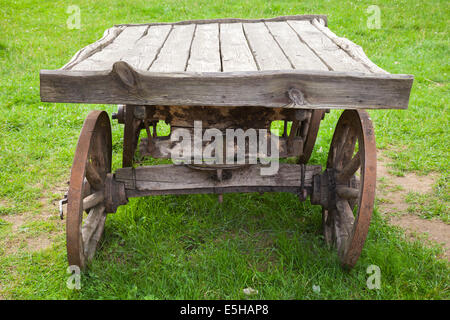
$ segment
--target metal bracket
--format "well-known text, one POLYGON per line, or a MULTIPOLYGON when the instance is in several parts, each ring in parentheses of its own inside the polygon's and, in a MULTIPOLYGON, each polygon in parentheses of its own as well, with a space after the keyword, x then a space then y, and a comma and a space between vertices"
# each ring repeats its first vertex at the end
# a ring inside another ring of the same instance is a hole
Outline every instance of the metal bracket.
POLYGON ((66 192, 64 196, 64 198, 59 201, 59 215, 61 220, 65 219, 64 218, 63 207, 64 204, 67 204, 68 200, 68 193, 66 192))

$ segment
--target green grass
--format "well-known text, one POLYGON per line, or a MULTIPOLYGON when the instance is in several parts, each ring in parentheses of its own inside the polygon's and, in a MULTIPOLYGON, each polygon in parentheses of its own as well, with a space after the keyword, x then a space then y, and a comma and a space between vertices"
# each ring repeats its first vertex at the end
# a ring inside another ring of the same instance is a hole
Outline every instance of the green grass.
POLYGON ((433 194, 422 194, 415 192, 409 192, 406 198, 406 202, 410 204, 408 212, 412 213, 417 214, 422 217, 427 219, 438 218, 447 223, 450 223, 450 219, 449 194, 442 195, 439 193, 443 192, 436 187, 433 194), (447 200, 442 201, 443 198, 447 200))
MULTIPOLYGON (((438 257, 443 249, 427 246, 419 240, 410 241, 399 229, 388 225, 376 209, 362 257, 353 271, 347 273, 339 267, 336 254, 324 245, 320 232, 320 208, 299 202, 295 196, 286 194, 246 195, 225 195, 223 204, 219 205, 215 197, 210 195, 154 197, 134 200, 108 218, 104 241, 88 272, 82 275, 82 291, 72 291, 66 288, 66 263, 64 222, 55 219, 26 222, 27 232, 12 232, 12 225, 5 220, 18 212, 37 217, 45 209, 57 214, 55 206, 48 209, 48 202, 63 195, 54 188, 67 180, 75 147, 82 124, 90 109, 116 110, 115 106, 41 103, 39 96, 39 69, 59 69, 80 48, 100 38, 104 30, 114 24, 228 17, 256 18, 295 14, 327 14, 331 30, 361 45, 372 60, 388 72, 413 74, 415 78, 408 110, 371 111, 379 147, 393 160, 393 169, 398 175, 411 170, 423 175, 432 171, 440 173, 433 201, 410 196, 418 214, 431 211, 434 216, 448 222, 449 166, 449 57, 448 23, 450 10, 448 1, 298 1, 237 0, 233 1, 53 1, 2 1, 0 11, 0 215, 4 215, 0 221, 0 297, 25 299, 62 298, 98 299, 102 298, 149 299, 188 298, 194 299, 243 298, 242 289, 250 286, 260 292, 253 298, 292 299, 449 299, 449 265, 438 257), (380 290, 368 290, 366 269, 371 263, 381 267, 382 285, 380 290), (47 234, 52 236, 53 244, 50 248, 35 252, 27 249, 27 238, 47 234), (81 30, 69 30, 66 25, 68 5, 79 5, 81 10, 81 30), (366 8, 374 4, 381 8, 382 29, 368 29, 366 8), (312 290, 312 285, 321 285, 320 294, 312 290), (47 199, 44 207, 41 198, 47 199)), ((340 112, 332 111, 323 121, 311 163, 324 164, 332 134, 340 112)), ((114 169, 120 166, 122 127, 113 122, 114 169)))

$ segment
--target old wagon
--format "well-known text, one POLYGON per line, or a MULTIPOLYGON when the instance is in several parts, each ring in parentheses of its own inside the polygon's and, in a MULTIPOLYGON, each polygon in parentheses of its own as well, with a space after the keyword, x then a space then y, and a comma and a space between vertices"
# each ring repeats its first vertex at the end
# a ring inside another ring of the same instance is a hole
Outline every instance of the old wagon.
POLYGON ((107 30, 100 40, 82 49, 61 69, 40 71, 41 100, 48 102, 118 104, 118 112, 111 117, 124 125, 123 152, 123 167, 111 173, 112 146, 110 121, 106 111, 91 111, 85 121, 77 144, 69 184, 66 224, 68 263, 83 268, 93 256, 103 232, 107 213, 113 213, 131 197, 174 194, 214 193, 220 195, 231 192, 290 192, 298 195, 301 202, 310 197, 311 204, 322 206, 323 230, 325 241, 335 247, 343 266, 353 267, 359 258, 368 230, 374 203, 376 178, 376 145, 371 119, 364 109, 407 109, 413 76, 388 73, 369 60, 361 48, 349 40, 337 36, 328 29, 326 15, 301 15, 256 20, 234 19, 200 20, 179 22, 117 25, 107 30), (326 168, 316 165, 307 165, 324 115, 329 109, 345 109, 337 123, 329 151, 326 168), (138 150, 141 157, 173 158, 181 142, 179 131, 194 134, 193 153, 181 152, 183 161, 171 164, 136 167, 134 159, 138 150), (236 134, 231 145, 215 143, 211 158, 204 157, 204 151, 231 129, 244 135, 244 147, 237 146, 239 138, 236 134), (277 163, 277 170, 263 174, 263 170, 278 158, 297 157, 297 163, 277 163), (157 128, 161 120, 171 124, 169 136, 158 136, 157 128), (271 122, 284 121, 283 133, 278 136, 270 131, 271 122), (195 142, 195 136, 203 137, 209 129, 213 129, 214 138, 195 142), (262 133, 251 141, 250 132, 262 133), (139 138, 142 130, 146 132, 145 137, 139 138), (271 143, 277 146, 268 152, 271 143))

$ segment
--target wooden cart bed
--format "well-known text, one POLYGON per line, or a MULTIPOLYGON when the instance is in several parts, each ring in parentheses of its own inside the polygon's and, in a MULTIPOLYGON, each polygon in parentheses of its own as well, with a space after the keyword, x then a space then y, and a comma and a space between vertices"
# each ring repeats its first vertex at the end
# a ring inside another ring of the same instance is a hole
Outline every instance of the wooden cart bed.
POLYGON ((310 109, 321 108, 343 108, 348 109, 371 108, 407 108, 413 75, 392 75, 377 66, 366 57, 361 47, 346 39, 336 36, 327 26, 326 15, 302 15, 255 20, 229 19, 186 21, 175 23, 155 23, 132 25, 118 25, 108 29, 100 40, 82 49, 60 70, 41 70, 41 100, 51 102, 155 105, 248 106, 281 107, 291 102, 287 93, 292 88, 300 90, 304 95, 305 103, 293 107, 310 109))

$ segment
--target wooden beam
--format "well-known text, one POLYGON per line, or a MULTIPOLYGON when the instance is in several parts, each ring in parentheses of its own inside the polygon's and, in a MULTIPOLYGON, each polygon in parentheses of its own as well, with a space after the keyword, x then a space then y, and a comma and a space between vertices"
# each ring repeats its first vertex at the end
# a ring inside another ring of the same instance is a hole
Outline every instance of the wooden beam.
MULTIPOLYGON (((300 189, 302 172, 301 165, 280 163, 278 172, 272 176, 260 175, 261 165, 252 165, 232 170, 223 170, 231 173, 231 177, 222 179, 222 181, 213 178, 214 170, 196 170, 184 165, 159 165, 134 168, 124 168, 118 169, 115 173, 115 180, 119 182, 123 182, 125 186, 127 197, 134 197, 148 195, 175 194, 210 193, 249 192, 265 192, 280 191, 297 193, 300 189)), ((320 166, 306 166, 304 188, 311 189, 312 185, 313 175, 320 173, 322 167, 320 166)), ((225 177, 228 175, 224 173, 225 177)))
POLYGON ((136 71, 123 61, 114 63, 112 71, 87 71, 41 70, 40 75, 41 87, 40 85, 41 100, 47 102, 160 105, 235 106, 253 106, 280 107, 291 103, 287 93, 292 87, 301 90, 308 104, 295 108, 312 109, 384 109, 388 108, 399 109, 407 108, 413 79, 412 75, 371 74, 321 71, 300 71, 296 70, 276 71, 200 73, 182 72, 164 73, 136 71))

